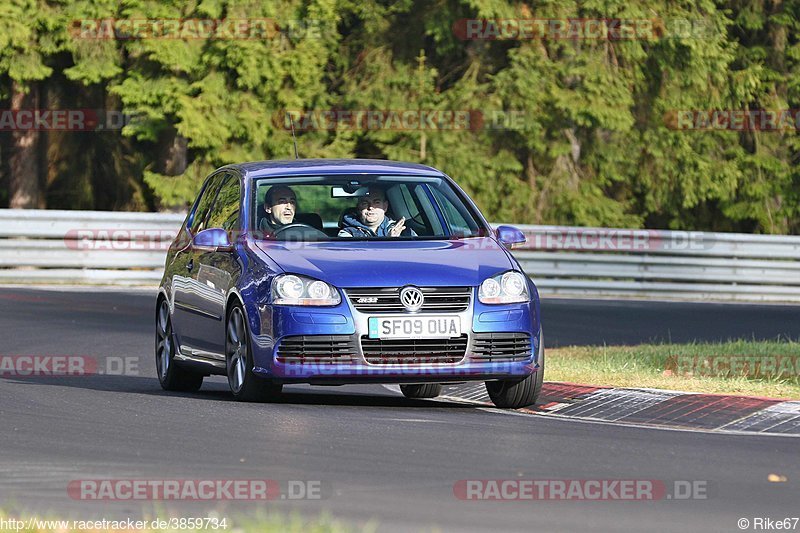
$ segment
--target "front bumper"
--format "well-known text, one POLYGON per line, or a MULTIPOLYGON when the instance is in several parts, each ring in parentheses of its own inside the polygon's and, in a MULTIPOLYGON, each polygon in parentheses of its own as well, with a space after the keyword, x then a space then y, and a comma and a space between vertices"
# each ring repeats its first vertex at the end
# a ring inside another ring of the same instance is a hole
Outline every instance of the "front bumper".
POLYGON ((467 338, 462 357, 442 362, 420 362, 411 358, 396 362, 375 363, 375 358, 366 354, 361 340, 368 336, 368 317, 377 315, 358 312, 345 297, 339 306, 327 308, 278 306, 261 309, 261 332, 252 337, 255 373, 262 377, 285 383, 338 384, 369 383, 438 383, 525 378, 538 370, 538 352, 540 354, 538 301, 502 306, 489 306, 481 304, 473 296, 466 311, 450 314, 460 316, 463 335, 467 338), (294 358, 291 362, 278 355, 284 340, 301 338, 327 338, 346 339, 354 346, 352 356, 341 362, 325 357, 294 358), (517 352, 514 357, 495 356, 492 352, 487 352, 485 339, 492 334, 525 336, 529 341, 528 353, 517 352))
POLYGON ((466 362, 450 366, 430 364, 393 366, 389 365, 352 364, 343 365, 303 364, 276 364, 269 372, 258 368, 254 370, 260 376, 284 383, 306 383, 324 385, 371 383, 439 383, 477 381, 487 381, 503 379, 522 379, 537 371, 539 366, 532 362, 496 363, 466 362))

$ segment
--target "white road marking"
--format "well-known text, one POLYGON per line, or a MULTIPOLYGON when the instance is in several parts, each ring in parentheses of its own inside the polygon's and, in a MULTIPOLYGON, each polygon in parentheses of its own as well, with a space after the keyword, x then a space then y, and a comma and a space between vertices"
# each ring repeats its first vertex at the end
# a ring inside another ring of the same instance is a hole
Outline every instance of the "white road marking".
MULTIPOLYGON (((750 436, 787 437, 800 438, 798 434, 775 433, 720 429, 694 428, 684 428, 668 426, 604 420, 564 415, 549 411, 541 411, 537 412, 495 408, 486 406, 486 402, 479 402, 456 396, 443 395, 433 399, 435 401, 447 401, 474 405, 477 410, 499 414, 524 417, 547 418, 576 423, 610 425, 654 430, 712 434, 738 436, 750 436)), ((786 407, 791 413, 800 407, 800 402, 784 402, 790 404, 786 407)), ((676 393, 676 395, 685 394, 680 392, 655 389, 647 389, 648 392, 676 393)), ((400 392, 398 385, 382 385, 386 389, 400 392)), ((774 410, 779 409, 780 403, 765 409, 774 410)), ((629 392, 634 392, 624 389, 618 390, 629 392)), ((576 405, 571 403, 566 406, 576 405)))

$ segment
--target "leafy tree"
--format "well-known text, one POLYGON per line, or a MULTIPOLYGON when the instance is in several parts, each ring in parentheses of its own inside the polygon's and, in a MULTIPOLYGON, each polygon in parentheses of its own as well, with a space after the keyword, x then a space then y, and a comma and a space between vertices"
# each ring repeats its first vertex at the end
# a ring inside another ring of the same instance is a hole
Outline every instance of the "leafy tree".
POLYGON ((441 129, 343 124, 336 128, 298 128, 299 149, 303 157, 372 157, 417 161, 439 167, 459 181, 491 219, 523 223, 676 228, 777 233, 800 233, 800 143, 796 128, 779 131, 689 131, 676 127, 676 116, 687 110, 775 110, 800 108, 800 2, 752 0, 627 1, 545 0, 532 4, 505 0, 475 1, 282 0, 266 3, 253 0, 121 0, 0 0, 0 95, 9 109, 43 108, 96 109, 122 112, 132 118, 121 132, 13 131, 0 135, 6 201, 17 208, 42 206, 105 209, 183 209, 209 171, 228 162, 292 157, 293 151, 286 115, 315 117, 329 110, 382 112, 387 120, 403 110, 451 117, 441 129), (458 29, 465 19, 520 19, 652 19, 654 33, 631 39, 540 38, 524 40, 464 40, 458 29), (117 31, 134 21, 155 20, 181 22, 170 35, 113 35, 117 31), (245 22, 245 38, 213 23, 210 32, 201 21, 245 22))

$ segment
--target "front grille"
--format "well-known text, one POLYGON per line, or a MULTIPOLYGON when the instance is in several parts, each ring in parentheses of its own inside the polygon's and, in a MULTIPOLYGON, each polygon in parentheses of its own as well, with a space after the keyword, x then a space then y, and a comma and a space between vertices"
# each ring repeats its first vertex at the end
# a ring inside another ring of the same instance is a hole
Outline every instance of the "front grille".
MULTIPOLYGON (((359 311, 366 313, 397 312, 404 312, 405 308, 400 301, 399 295, 401 287, 391 287, 387 288, 353 288, 344 290, 352 305, 359 311)), ((421 287, 424 297, 424 302, 420 312, 462 312, 469 308, 472 287, 421 287)))
POLYGON ((353 362, 357 357, 357 350, 354 337, 349 335, 308 335, 306 336, 293 336, 285 337, 280 341, 276 355, 276 360, 281 363, 299 363, 308 364, 312 363, 327 364, 344 364, 353 362))
POLYGON ((474 333, 471 354, 471 358, 486 361, 519 361, 531 359, 531 340, 529 335, 525 333, 501 333, 494 332, 490 333, 474 333))
POLYGON ((417 364, 432 363, 447 364, 458 363, 464 358, 468 341, 467 335, 462 335, 458 338, 446 339, 371 339, 365 335, 361 339, 362 351, 367 362, 373 364, 417 364))

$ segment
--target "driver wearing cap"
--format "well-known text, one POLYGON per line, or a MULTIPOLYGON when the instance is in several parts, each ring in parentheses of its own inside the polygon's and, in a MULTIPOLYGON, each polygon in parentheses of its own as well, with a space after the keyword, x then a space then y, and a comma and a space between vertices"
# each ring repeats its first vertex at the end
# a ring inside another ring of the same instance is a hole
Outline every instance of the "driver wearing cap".
POLYGON ((264 208, 267 216, 262 218, 259 229, 274 234, 280 228, 293 223, 297 206, 297 202, 296 195, 290 187, 282 185, 276 185, 267 190, 265 197, 264 208))

